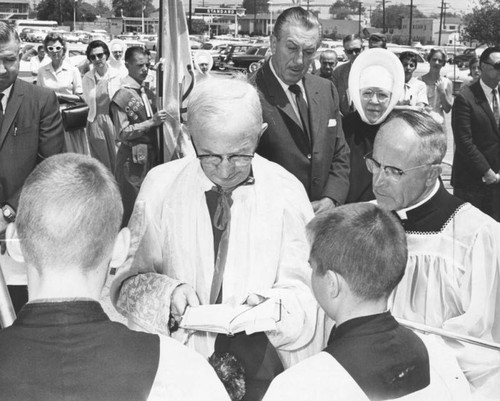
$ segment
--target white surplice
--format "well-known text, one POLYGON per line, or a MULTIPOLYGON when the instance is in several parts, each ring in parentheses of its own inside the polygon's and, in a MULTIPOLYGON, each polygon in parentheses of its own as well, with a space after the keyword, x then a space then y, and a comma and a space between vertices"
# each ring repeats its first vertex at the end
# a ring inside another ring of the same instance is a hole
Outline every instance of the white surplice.
MULTIPOLYGON (((309 248, 304 227, 313 216, 312 208, 302 185, 295 177, 278 165, 256 155, 251 165, 256 184, 237 187, 232 193, 230 233, 222 290, 223 303, 243 303, 249 294, 256 293, 281 300, 283 305, 281 320, 277 325, 277 330, 266 334, 278 350, 286 366, 319 351, 323 344, 323 333, 318 331, 314 346, 310 345, 317 323, 317 304, 310 289, 309 248)), ((133 234, 133 247, 139 248, 130 255, 128 268, 119 275, 111 289, 111 296, 119 311, 128 317, 131 324, 146 330, 168 334, 167 324, 170 305, 170 294, 179 283, 187 283, 195 289, 202 304, 208 304, 214 268, 214 251, 212 227, 205 194, 214 185, 205 175, 197 158, 184 158, 157 167, 149 172, 141 188, 129 226, 133 234)), ((209 357, 213 351, 215 334, 199 332, 189 338, 188 344, 204 355, 209 357)))
MULTIPOLYGON (((452 213, 438 231, 414 231, 406 229, 409 253, 409 258, 405 274, 393 295, 392 314, 397 317, 489 341, 500 343, 500 224, 468 203, 463 203, 452 213)), ((474 392, 482 396, 497 399, 500 387, 500 352, 457 341, 445 339, 455 355, 474 392)), ((453 197, 449 194, 444 196, 442 187, 434 199, 427 218, 438 212, 443 203, 449 203, 453 197), (441 197, 441 205, 435 202, 436 197, 441 197)))

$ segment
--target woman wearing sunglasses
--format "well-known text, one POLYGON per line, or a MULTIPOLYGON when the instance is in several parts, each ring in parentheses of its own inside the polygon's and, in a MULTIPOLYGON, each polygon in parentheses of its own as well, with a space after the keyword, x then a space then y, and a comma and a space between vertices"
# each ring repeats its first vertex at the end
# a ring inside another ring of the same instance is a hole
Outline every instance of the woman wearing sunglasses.
MULTIPOLYGON (((49 33, 44 40, 43 44, 46 52, 51 60, 49 64, 40 68, 38 75, 37 85, 54 90, 58 98, 62 109, 73 104, 81 101, 83 92, 81 75, 78 69, 70 64, 66 59, 66 43, 62 37, 56 33, 49 33)), ((65 131, 65 151, 83 154, 90 154, 88 140, 84 128, 71 131, 65 131)))
POLYGON ((110 99, 111 99, 120 86, 120 76, 118 71, 109 67, 108 61, 110 54, 108 46, 103 42, 99 40, 94 40, 88 46, 86 52, 87 57, 93 68, 84 75, 83 80, 83 97, 89 107, 89 113, 87 119, 87 132, 90 148, 91 155, 100 161, 105 165, 113 172, 115 163, 116 147, 113 123, 110 117, 109 112, 110 99))

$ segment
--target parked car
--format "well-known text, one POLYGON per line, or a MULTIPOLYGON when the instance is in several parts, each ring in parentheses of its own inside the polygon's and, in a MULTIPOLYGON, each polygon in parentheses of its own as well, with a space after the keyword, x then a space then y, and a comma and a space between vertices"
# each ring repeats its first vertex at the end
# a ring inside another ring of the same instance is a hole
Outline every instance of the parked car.
POLYGON ((256 47, 249 44, 229 44, 224 50, 220 52, 218 58, 214 59, 214 68, 224 71, 226 68, 227 63, 231 61, 233 56, 244 54, 251 48, 256 47))
POLYGON ((462 54, 455 55, 454 58, 453 62, 460 68, 467 68, 470 60, 474 58, 479 58, 479 55, 476 48, 466 48, 462 54))
POLYGON ((153 50, 156 51, 157 47, 157 43, 158 39, 157 35, 153 34, 142 34, 144 35, 139 35, 137 41, 143 43, 144 47, 149 50, 153 50))
POLYGON ((226 64, 227 68, 240 70, 243 71, 253 72, 257 70, 260 66, 259 61, 264 60, 271 55, 271 50, 268 46, 256 47, 258 48, 253 47, 249 49, 245 54, 239 55, 234 55, 230 61, 226 64))
POLYGON ((61 33, 62 38, 68 43, 77 43, 79 42, 79 38, 78 36, 71 32, 63 32, 65 33, 61 33))
POLYGON ((32 42, 42 42, 45 38, 47 35, 49 31, 47 30, 33 30, 32 32, 28 32, 27 35, 27 41, 32 42))
POLYGON ((78 30, 72 32, 77 38, 77 42, 86 44, 90 43, 90 41, 91 33, 86 31, 78 30))

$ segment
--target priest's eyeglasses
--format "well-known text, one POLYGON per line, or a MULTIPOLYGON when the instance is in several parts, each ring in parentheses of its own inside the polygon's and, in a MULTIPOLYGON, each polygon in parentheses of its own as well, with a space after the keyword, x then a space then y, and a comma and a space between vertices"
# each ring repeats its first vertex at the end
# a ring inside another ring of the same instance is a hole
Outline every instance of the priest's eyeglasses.
POLYGON ((372 152, 371 152, 364 156, 367 168, 371 174, 378 174, 382 169, 385 177, 390 180, 397 182, 401 179, 403 175, 407 174, 409 172, 420 168, 435 165, 433 164, 425 164, 406 169, 402 169, 392 166, 387 166, 383 165, 374 159, 372 157, 372 152))
POLYGON ((244 167, 251 163, 254 156, 246 154, 231 154, 227 155, 209 154, 199 155, 197 156, 201 163, 213 167, 217 167, 226 159, 228 163, 238 167, 244 167))

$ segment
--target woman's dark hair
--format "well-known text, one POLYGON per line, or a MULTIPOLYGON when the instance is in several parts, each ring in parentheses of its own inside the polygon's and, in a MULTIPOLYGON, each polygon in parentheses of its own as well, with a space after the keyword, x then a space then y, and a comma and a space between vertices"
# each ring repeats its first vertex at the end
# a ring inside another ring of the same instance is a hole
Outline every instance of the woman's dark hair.
POLYGON ((49 43, 59 41, 63 47, 64 53, 65 54, 67 50, 66 43, 66 42, 60 35, 56 33, 50 32, 45 38, 43 42, 44 48, 46 52, 48 52, 47 47, 49 43))
POLYGON ((109 59, 110 55, 110 52, 108 46, 103 41, 99 40, 94 40, 88 44, 88 46, 86 50, 86 55, 88 60, 91 61, 90 58, 90 54, 92 50, 97 48, 102 47, 107 59, 109 59))

